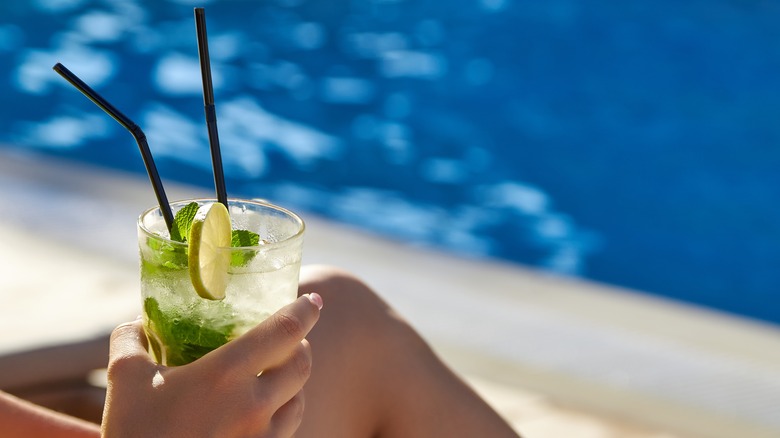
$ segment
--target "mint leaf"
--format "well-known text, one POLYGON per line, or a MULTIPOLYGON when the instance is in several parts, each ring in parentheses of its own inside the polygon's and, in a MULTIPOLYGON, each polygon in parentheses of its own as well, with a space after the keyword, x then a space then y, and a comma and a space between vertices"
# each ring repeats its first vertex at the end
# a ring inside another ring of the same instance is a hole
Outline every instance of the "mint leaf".
POLYGON ((257 246, 260 242, 260 238, 258 234, 251 231, 245 230, 232 230, 231 241, 231 247, 240 247, 257 246))
POLYGON ((148 270, 148 272, 154 272, 160 269, 164 268, 176 270, 188 267, 188 256, 186 247, 179 245, 175 246, 167 242, 160 239, 150 237, 147 240, 147 245, 151 251, 146 255, 141 257, 142 261, 142 268, 148 270))
MULTIPOLYGON (((232 230, 231 241, 231 247, 248 247, 260 245, 261 240, 258 234, 247 230, 232 230)), ((242 250, 238 251, 233 251, 231 255, 231 266, 236 267, 244 266, 250 262, 256 255, 258 251, 250 250, 242 250)))
MULTIPOLYGON (((201 326, 197 320, 185 318, 180 314, 176 312, 165 313, 161 311, 157 300, 151 297, 144 299, 144 309, 150 326, 165 347, 168 365, 173 366, 182 365, 193 361, 231 340, 234 324, 229 324, 218 329, 201 326)), ((160 345, 152 345, 154 351, 160 359, 161 349, 160 345)), ((224 313, 229 316, 232 312, 230 306, 225 305, 224 313)))
POLYGON ((182 242, 187 242, 192 223, 199 207, 198 202, 191 202, 178 211, 175 216, 171 229, 171 240, 182 242))

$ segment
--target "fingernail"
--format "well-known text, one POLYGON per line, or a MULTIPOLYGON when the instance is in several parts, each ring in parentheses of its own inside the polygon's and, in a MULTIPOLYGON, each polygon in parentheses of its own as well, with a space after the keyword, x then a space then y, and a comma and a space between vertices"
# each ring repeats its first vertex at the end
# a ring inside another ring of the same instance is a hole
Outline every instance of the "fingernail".
POLYGON ((309 300, 320 309, 322 309, 323 305, 323 301, 320 295, 316 293, 311 293, 306 295, 309 300))

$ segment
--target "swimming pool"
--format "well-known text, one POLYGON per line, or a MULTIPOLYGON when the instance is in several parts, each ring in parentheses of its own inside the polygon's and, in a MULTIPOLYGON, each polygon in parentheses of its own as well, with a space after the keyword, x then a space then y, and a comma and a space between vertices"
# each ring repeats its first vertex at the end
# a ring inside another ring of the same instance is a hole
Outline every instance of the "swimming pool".
POLYGON ((395 0, 163 1, 39 0, 0 5, 0 74, 4 84, 0 139, 6 146, 144 173, 133 138, 50 69, 61 61, 143 127, 163 177, 210 187, 211 179, 192 7, 206 6, 219 128, 229 194, 264 197, 396 238, 470 256, 499 258, 563 274, 601 281, 780 324, 780 269, 780 147, 780 55, 779 6, 767 3, 643 1, 617 5, 612 2, 473 0, 395 0))

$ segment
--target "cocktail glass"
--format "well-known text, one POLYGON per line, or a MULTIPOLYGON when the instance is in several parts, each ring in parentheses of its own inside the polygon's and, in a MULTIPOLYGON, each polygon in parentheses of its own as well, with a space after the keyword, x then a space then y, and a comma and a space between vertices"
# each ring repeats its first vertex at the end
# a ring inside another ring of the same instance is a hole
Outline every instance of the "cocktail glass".
MULTIPOLYGON (((193 361, 244 333, 296 298, 300 268, 305 225, 299 216, 289 210, 261 201, 230 199, 228 203, 233 230, 247 230, 258 234, 262 242, 257 246, 221 248, 217 251, 229 251, 231 263, 228 272, 229 278, 224 299, 214 300, 200 297, 192 285, 187 260, 188 244, 170 239, 163 215, 158 206, 142 213, 138 221, 138 237, 140 253, 141 290, 143 301, 143 319, 151 353, 158 363, 168 366, 182 365, 193 361)), ((211 199, 199 199, 170 203, 174 213, 193 201, 199 204, 217 202, 211 199)))

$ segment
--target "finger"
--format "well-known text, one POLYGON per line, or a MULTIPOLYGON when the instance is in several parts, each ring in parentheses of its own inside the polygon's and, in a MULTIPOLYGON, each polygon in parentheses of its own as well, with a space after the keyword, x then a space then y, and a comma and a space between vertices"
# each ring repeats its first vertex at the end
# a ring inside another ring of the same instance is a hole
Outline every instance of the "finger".
POLYGON ((110 341, 109 360, 114 360, 115 358, 135 355, 141 352, 146 353, 146 339, 142 325, 142 321, 140 319, 130 322, 122 323, 113 330, 110 337, 110 341))
POLYGON ((310 376, 312 367, 312 356, 310 344, 305 339, 300 342, 295 350, 284 362, 277 366, 266 370, 259 376, 255 386, 257 393, 256 399, 261 403, 266 403, 271 406, 281 406, 301 390, 310 376))
POLYGON ((278 409, 272 418, 271 425, 271 436, 278 437, 293 437, 302 422, 305 406, 305 402, 304 391, 302 390, 296 394, 286 403, 278 409))
POLYGON ((223 346, 212 355, 206 355, 203 359, 214 361, 217 368, 232 370, 241 369, 245 372, 256 374, 265 369, 273 367, 286 359, 313 327, 319 317, 321 302, 319 295, 311 294, 302 296, 292 303, 286 306, 245 334, 223 346))
POLYGON ((153 363, 147 352, 147 340, 143 330, 142 321, 139 319, 134 321, 121 324, 112 331, 110 339, 109 358, 109 364, 113 364, 127 358, 136 358, 145 362, 153 363))

